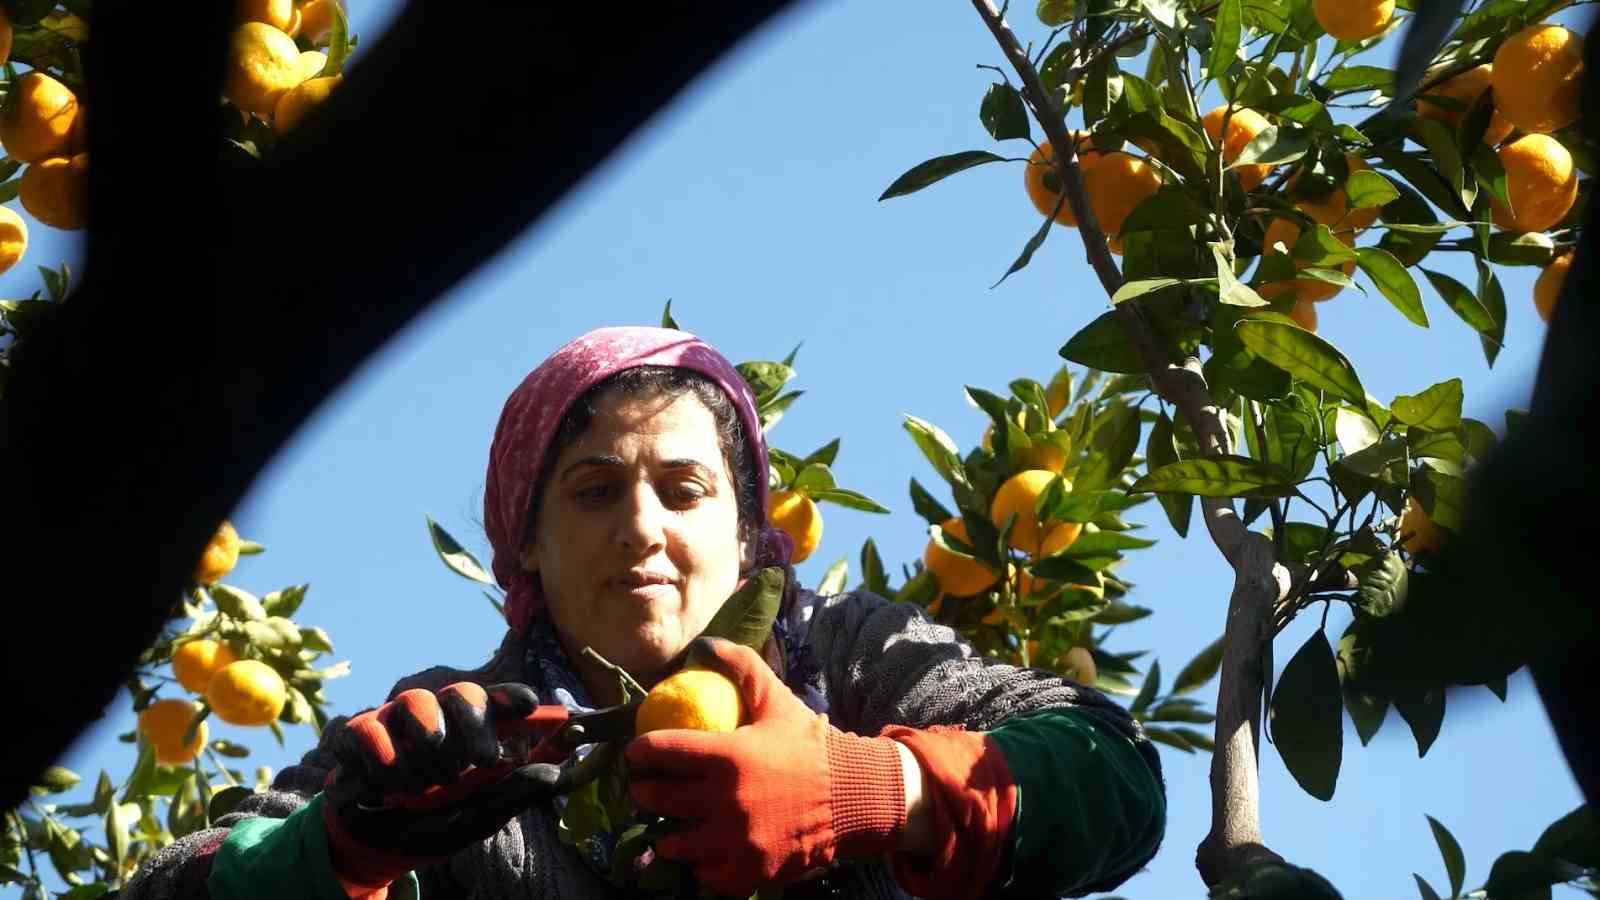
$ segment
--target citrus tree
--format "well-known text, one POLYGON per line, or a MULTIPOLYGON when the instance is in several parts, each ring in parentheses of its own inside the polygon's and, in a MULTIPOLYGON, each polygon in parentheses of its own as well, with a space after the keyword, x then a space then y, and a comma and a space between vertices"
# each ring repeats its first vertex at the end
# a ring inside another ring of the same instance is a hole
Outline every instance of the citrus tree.
MULTIPOLYGON (((100 772, 91 784, 59 765, 45 772, 26 805, 5 812, 0 835, 0 885, 19 885, 25 897, 49 897, 51 886, 67 885, 66 897, 100 897, 118 886, 155 850, 210 823, 271 780, 266 766, 249 775, 238 768, 251 752, 244 736, 264 727, 283 745, 286 726, 303 725, 318 731, 329 718, 323 682, 348 674, 349 663, 324 664, 333 646, 327 632, 296 620, 308 586, 290 586, 258 596, 225 581, 241 557, 264 552, 223 522, 196 566, 189 593, 175 599, 163 634, 140 657, 122 695, 137 718, 136 729, 118 738, 136 749, 128 772, 100 772), (228 739, 212 733, 218 724, 228 728, 228 739)), ((78 99, 84 83, 80 47, 90 36, 91 1, 9 0, 0 7, 0 147, 0 201, 19 200, 23 213, 0 205, 0 273, 15 266, 26 253, 30 223, 73 232, 87 225, 88 111, 78 99)), ((223 110, 231 122, 224 152, 259 156, 338 85, 340 68, 355 43, 336 0, 249 0, 238 4, 239 22, 230 46, 223 110)), ((39 267, 43 285, 29 297, 0 300, 0 398, 8 358, 36 322, 67 300, 72 276, 65 263, 39 267)))
MULTIPOLYGON (((1007 396, 968 387, 968 398, 992 419, 983 446, 963 452, 936 426, 911 417, 906 426, 955 501, 950 510, 913 480, 912 503, 930 523, 930 545, 913 596, 982 645, 1086 673, 1062 654, 1086 650, 1088 680, 1127 696, 1155 740, 1186 749, 1213 749, 1211 830, 1197 851, 1197 870, 1215 896, 1328 896, 1337 893, 1321 876, 1286 862, 1269 848, 1259 822, 1257 764, 1263 717, 1283 765, 1306 792, 1326 801, 1336 790, 1346 714, 1365 743, 1394 708, 1426 754, 1444 718, 1445 683, 1384 678, 1375 639, 1461 523, 1467 472, 1497 444, 1495 427, 1462 415, 1462 381, 1447 371, 1419 376, 1412 392, 1383 401, 1367 392, 1352 362, 1317 331, 1317 306, 1358 290, 1381 295, 1410 326, 1428 327, 1422 283, 1475 332, 1491 367, 1505 339, 1507 301, 1496 273, 1501 266, 1543 266, 1531 302, 1548 322, 1587 207, 1593 152, 1580 127, 1584 39, 1548 17, 1570 4, 1548 0, 1219 0, 1038 0, 1036 38, 1025 43, 990 0, 971 0, 1006 64, 979 103, 979 121, 1001 147, 939 155, 904 172, 880 199, 905 196, 974 166, 1016 163, 1039 224, 999 281, 1025 266, 1056 227, 1074 228, 1112 307, 1063 340, 1060 356, 1092 371, 1011 383, 1007 396), (1198 517, 1237 577, 1227 604, 1217 609, 1223 637, 1180 673, 1170 694, 1187 694, 1221 670, 1212 735, 1161 723, 1209 721, 1192 700, 1164 698, 1158 665, 1136 682, 1131 657, 1101 650, 1094 628, 1140 614, 1114 597, 1126 588, 1111 573, 1122 552, 1145 548, 1118 513, 1153 496, 1180 537, 1198 517), (1354 623, 1340 636, 1316 629, 1272 683, 1274 638, 1303 612, 1323 617, 1334 603, 1350 607, 1354 623), (1470 285, 1442 270, 1446 253, 1470 265, 1470 285), (1112 376, 1096 392, 1094 369, 1112 376)), ((1585 808, 1553 825, 1533 850, 1502 855, 1478 896, 1534 896, 1563 881, 1594 888, 1595 819, 1585 808)), ((1433 821, 1454 897, 1463 895, 1465 863, 1448 829, 1433 821)), ((1514 660, 1471 679, 1502 695, 1514 660)), ((1424 898, 1442 895, 1418 876, 1424 898)))

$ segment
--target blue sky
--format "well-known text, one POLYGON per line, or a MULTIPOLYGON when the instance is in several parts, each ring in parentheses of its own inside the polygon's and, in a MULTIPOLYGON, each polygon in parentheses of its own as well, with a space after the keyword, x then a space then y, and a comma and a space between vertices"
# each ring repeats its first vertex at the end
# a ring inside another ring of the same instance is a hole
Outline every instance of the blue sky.
MULTIPOLYGON (((298 619, 325 627, 355 674, 329 686, 334 705, 346 713, 380 702, 396 678, 433 665, 477 666, 496 647, 503 629, 478 591, 439 565, 425 537, 424 515, 433 515, 487 563, 479 521, 487 447, 504 397, 549 351, 590 327, 655 321, 669 296, 680 322, 738 360, 780 358, 799 341, 799 402, 771 435, 776 445, 802 453, 842 435, 837 478, 892 508, 878 517, 827 506, 823 546, 799 571, 808 585, 871 535, 892 567, 919 557, 927 537, 906 496, 907 476, 937 482, 900 425, 908 412, 935 422, 970 447, 986 422, 962 397, 964 383, 998 389, 1017 376, 1045 378, 1058 366, 1057 347, 1107 305, 1074 232, 1056 228, 1029 268, 990 290, 1037 225, 1017 164, 981 167, 913 196, 879 204, 875 198, 902 171, 932 155, 992 147, 975 114, 1000 55, 968 3, 803 3, 741 47, 618 150, 558 207, 403 333, 330 400, 262 476, 233 519, 270 552, 244 561, 231 581, 258 594, 301 581, 312 586, 298 619)), ((1484 690, 1453 696, 1441 735, 1424 761, 1397 715, 1366 749, 1348 729, 1337 796, 1323 804, 1297 788, 1271 746, 1262 749, 1262 822, 1268 844, 1291 860, 1323 871, 1351 898, 1410 895, 1412 871, 1446 885, 1424 812, 1452 828, 1468 854, 1468 883, 1481 884, 1499 851, 1528 848, 1545 825, 1580 802, 1526 673, 1519 673, 1503 706, 1484 690)), ((1377 295, 1349 291, 1319 307, 1322 334, 1351 357, 1369 390, 1383 400, 1459 374, 1465 380, 1468 413, 1498 426, 1505 407, 1525 405, 1544 330, 1529 300, 1536 269, 1501 269, 1510 312, 1506 349, 1490 371, 1475 336, 1424 286, 1431 330, 1414 328, 1377 295)), ((1158 547, 1132 556, 1133 600, 1160 613, 1115 635, 1113 650, 1149 648, 1171 673, 1219 634, 1232 575, 1201 533, 1179 540, 1151 505, 1138 509, 1158 547)), ((1208 757, 1164 750, 1171 819, 1163 852, 1119 893, 1132 899, 1199 895, 1192 851, 1209 826, 1208 757)), ((132 724, 119 706, 65 760, 90 778, 101 768, 126 773, 130 753, 112 737, 132 724)), ((38 225, 27 260, 0 280, 0 296, 20 296, 38 284, 31 265, 75 255, 74 245, 38 225)), ((213 735, 252 743, 255 763, 281 766, 307 747, 310 730, 296 729, 285 752, 264 733, 215 724, 213 735)), ((368 42, 377 37, 392 3, 355 7, 354 26, 368 42)), ((1317 624, 1311 616, 1279 640, 1280 667, 1317 624)), ((1013 24, 1035 39, 1045 34, 1020 3, 1013 24)), ((1435 262, 1465 280, 1460 258, 1435 262)), ((1025 157, 1028 147, 1015 141, 1004 155, 1025 157)), ((1344 623, 1336 612, 1328 631, 1335 640, 1344 623)))

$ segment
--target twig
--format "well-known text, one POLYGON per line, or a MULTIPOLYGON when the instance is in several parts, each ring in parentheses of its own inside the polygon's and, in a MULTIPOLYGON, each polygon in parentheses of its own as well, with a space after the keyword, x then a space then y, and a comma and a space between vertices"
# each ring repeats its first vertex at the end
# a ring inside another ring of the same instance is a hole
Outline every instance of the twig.
POLYGON ((649 692, 624 669, 612 663, 599 654, 590 646, 585 646, 579 656, 586 659, 617 675, 629 688, 636 691, 641 697, 649 692))

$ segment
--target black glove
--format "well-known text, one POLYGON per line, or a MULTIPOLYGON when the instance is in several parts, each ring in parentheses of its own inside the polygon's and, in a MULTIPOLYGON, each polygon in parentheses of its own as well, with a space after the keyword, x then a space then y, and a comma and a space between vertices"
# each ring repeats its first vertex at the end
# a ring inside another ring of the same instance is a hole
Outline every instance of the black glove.
POLYGON ((497 832, 508 820, 540 800, 567 790, 568 771, 554 764, 517 765, 501 761, 494 723, 524 718, 539 704, 535 692, 526 685, 511 682, 486 687, 463 681, 434 692, 418 689, 405 691, 386 704, 351 718, 331 746, 340 763, 325 785, 323 813, 335 872, 348 882, 377 888, 426 863, 438 861, 497 832))

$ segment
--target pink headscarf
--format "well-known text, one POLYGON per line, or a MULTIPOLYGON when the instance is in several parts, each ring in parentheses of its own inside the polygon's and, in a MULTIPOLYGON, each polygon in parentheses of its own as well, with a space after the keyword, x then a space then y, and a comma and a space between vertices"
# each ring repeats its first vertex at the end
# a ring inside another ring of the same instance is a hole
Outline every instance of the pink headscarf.
POLYGON ((644 366, 666 366, 690 370, 707 376, 727 394, 737 411, 757 471, 757 492, 762 519, 755 566, 787 565, 793 546, 787 535, 765 523, 768 502, 767 453, 755 401, 743 377, 720 353, 687 331, 650 327, 608 327, 590 331, 557 350, 524 379, 505 403, 491 447, 485 488, 484 521, 493 552, 492 569, 497 582, 506 590, 505 615, 511 628, 522 633, 545 604, 538 577, 522 568, 520 553, 534 486, 557 427, 571 405, 595 384, 623 370, 644 366))

